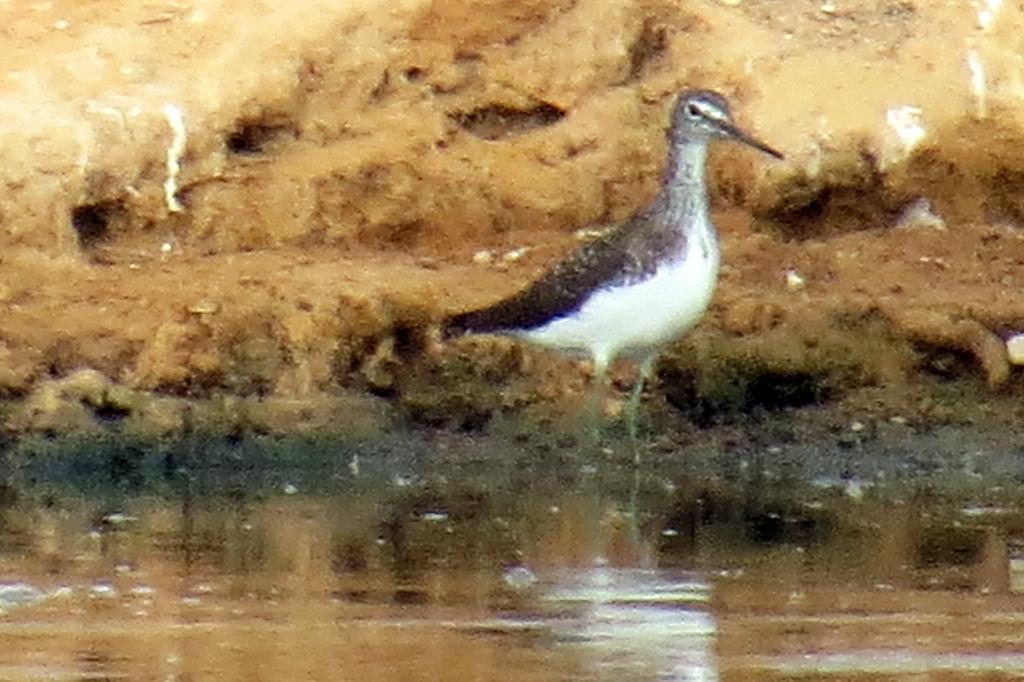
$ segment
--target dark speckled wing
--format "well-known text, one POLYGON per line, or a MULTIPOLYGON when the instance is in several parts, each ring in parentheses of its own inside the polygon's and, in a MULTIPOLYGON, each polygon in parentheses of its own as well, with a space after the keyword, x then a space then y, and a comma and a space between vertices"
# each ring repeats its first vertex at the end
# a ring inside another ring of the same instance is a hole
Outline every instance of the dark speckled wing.
MULTIPOLYGON (((520 292, 491 306, 453 316, 446 321, 443 332, 448 336, 464 333, 499 333, 535 329, 554 319, 568 315, 579 309, 593 292, 604 287, 640 280, 652 275, 659 257, 669 245, 665 243, 667 235, 664 230, 652 230, 652 216, 640 213, 611 232, 583 245, 575 252, 520 292)), ((675 240, 682 239, 682 235, 675 235, 675 240)))

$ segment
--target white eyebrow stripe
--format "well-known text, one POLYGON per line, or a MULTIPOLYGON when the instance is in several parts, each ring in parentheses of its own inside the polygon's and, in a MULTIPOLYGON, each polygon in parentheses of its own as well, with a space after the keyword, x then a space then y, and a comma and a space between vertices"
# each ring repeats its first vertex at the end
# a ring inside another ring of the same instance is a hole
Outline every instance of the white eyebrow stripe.
POLYGON ((730 116, 718 108, 708 103, 696 101, 694 103, 705 117, 719 123, 730 121, 730 116))

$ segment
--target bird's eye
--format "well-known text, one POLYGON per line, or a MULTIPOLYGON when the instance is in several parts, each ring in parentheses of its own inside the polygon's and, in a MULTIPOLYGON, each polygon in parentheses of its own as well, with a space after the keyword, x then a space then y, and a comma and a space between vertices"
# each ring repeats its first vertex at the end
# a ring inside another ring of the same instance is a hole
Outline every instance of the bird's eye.
POLYGON ((698 118, 702 115, 700 109, 695 103, 691 103, 686 106, 686 113, 689 117, 694 118, 698 118))

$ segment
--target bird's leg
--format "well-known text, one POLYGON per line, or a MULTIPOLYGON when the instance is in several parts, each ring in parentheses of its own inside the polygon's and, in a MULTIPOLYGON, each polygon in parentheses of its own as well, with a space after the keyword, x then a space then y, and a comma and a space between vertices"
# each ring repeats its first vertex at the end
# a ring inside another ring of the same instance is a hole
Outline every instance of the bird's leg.
POLYGON ((641 519, 639 497, 642 478, 641 473, 641 446, 638 436, 638 414, 644 386, 653 369, 653 356, 644 359, 640 364, 627 407, 627 424, 633 455, 633 476, 628 505, 628 513, 630 538, 633 548, 637 553, 638 562, 643 564, 644 546, 641 530, 641 519))
POLYGON ((600 445, 602 416, 608 378, 608 372, 609 360, 606 354, 596 353, 593 358, 593 372, 588 419, 590 434, 595 445, 600 445))
POLYGON ((638 438, 638 414, 644 387, 646 383, 653 374, 655 356, 651 355, 641 362, 628 405, 627 410, 627 421, 628 431, 631 439, 635 445, 638 438))
POLYGON ((627 408, 627 424, 633 450, 633 479, 630 494, 629 503, 630 535, 642 563, 644 545, 641 533, 641 516, 639 504, 639 495, 642 481, 641 468, 642 457, 641 444, 638 438, 638 414, 644 386, 653 374, 655 355, 650 355, 640 363, 637 375, 627 408))

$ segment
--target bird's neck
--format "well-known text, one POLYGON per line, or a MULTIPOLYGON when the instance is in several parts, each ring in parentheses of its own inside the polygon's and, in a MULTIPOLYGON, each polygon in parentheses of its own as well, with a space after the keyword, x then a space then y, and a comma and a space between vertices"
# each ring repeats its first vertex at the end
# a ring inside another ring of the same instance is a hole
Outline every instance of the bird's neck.
POLYGON ((663 217, 659 222, 663 229, 668 228, 676 245, 678 257, 684 259, 695 256, 712 265, 712 271, 717 270, 719 254, 718 237, 708 209, 708 185, 705 179, 705 162, 708 157, 708 141, 696 142, 670 139, 669 159, 662 182, 662 190, 657 200, 658 208, 663 217))
POLYGON ((708 146, 706 142, 670 141, 669 157, 662 180, 661 195, 658 200, 670 224, 688 237, 693 233, 707 234, 714 238, 713 229, 708 214, 708 201, 705 174, 705 164, 708 146))

